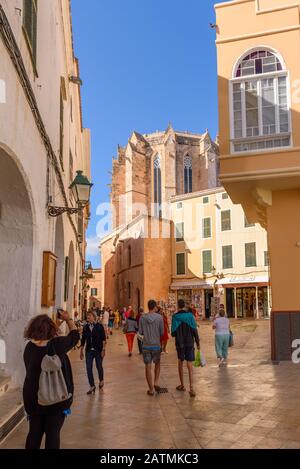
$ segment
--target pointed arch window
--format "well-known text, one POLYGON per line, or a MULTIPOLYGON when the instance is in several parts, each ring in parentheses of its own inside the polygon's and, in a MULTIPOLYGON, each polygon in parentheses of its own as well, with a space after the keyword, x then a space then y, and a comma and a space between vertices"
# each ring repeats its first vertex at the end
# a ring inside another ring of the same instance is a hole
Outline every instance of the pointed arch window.
POLYGON ((187 154, 184 158, 184 193, 191 193, 193 189, 193 181, 192 162, 192 157, 188 155, 187 154))
POLYGON ((288 95, 288 74, 283 62, 278 55, 271 51, 264 49, 257 49, 242 58, 237 65, 231 83, 231 139, 233 152, 263 151, 281 147, 291 146, 291 133, 290 110, 288 95))
POLYGON ((161 159, 160 155, 157 155, 154 160, 154 214, 157 218, 162 216, 162 206, 161 208, 162 201, 162 197, 161 176, 161 159))

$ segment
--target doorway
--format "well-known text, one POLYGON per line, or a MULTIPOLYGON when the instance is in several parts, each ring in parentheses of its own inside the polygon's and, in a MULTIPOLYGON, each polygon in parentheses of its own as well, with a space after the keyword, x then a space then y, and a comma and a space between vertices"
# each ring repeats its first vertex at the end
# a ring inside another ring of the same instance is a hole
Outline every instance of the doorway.
POLYGON ((22 356, 23 344, 22 337, 31 312, 32 273, 33 255, 33 216, 29 192, 22 174, 14 160, 7 152, 0 148, 0 271, 0 341, 5 344, 6 356, 6 364, 0 364, 0 369, 18 381, 21 375, 23 368, 20 358, 22 356))
POLYGON ((226 308, 227 316, 230 318, 234 318, 235 316, 234 294, 234 289, 232 288, 227 288, 226 291, 226 308))
POLYGON ((206 319, 209 319, 211 316, 211 310, 212 300, 214 296, 213 290, 212 289, 208 289, 206 290, 205 291, 205 315, 206 319))

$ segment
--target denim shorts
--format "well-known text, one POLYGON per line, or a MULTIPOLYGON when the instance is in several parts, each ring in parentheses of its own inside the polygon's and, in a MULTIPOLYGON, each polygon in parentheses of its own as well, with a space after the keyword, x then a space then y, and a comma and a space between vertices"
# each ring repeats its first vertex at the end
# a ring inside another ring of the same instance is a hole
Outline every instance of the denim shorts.
POLYGON ((177 350, 178 360, 183 361, 194 362, 195 360, 195 354, 194 347, 184 347, 182 348, 177 348, 177 350))
POLYGON ((161 358, 161 350, 143 350, 143 354, 144 364, 151 364, 152 362, 155 364, 159 363, 161 358))

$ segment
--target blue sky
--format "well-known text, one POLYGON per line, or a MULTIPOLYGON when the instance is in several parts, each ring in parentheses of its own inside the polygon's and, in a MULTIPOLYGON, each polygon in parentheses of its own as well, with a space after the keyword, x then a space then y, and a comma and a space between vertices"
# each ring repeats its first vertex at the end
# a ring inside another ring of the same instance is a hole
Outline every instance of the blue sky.
POLYGON ((95 267, 100 265, 100 260, 97 250, 96 226, 100 219, 96 212, 97 205, 109 201, 109 188, 112 157, 116 155, 117 144, 125 145, 133 129, 143 134, 165 129, 170 121, 176 130, 188 130, 192 132, 204 132, 207 127, 214 138, 217 133, 217 81, 215 39, 215 31, 210 28, 209 23, 215 21, 214 0, 72 0, 72 6, 75 52, 80 61, 81 77, 83 81, 82 93, 84 126, 92 130, 92 177, 94 185, 92 197, 92 216, 88 232, 89 244, 88 257, 95 267))

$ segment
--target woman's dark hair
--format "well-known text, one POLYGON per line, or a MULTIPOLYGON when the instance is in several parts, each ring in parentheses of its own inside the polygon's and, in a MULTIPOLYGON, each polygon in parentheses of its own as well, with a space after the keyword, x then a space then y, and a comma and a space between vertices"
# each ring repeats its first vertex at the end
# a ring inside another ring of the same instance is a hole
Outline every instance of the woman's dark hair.
POLYGON ((226 314, 224 309, 220 309, 219 311, 219 315, 222 317, 224 317, 226 314))
POLYGON ((50 340, 58 335, 58 328, 52 319, 48 315, 44 314, 43 315, 39 315, 33 318, 29 323, 24 333, 24 337, 29 340, 31 339, 36 340, 50 340))
POLYGON ((133 310, 130 310, 128 316, 128 318, 134 318, 135 316, 135 315, 133 310))
POLYGON ((185 301, 183 299, 179 299, 178 302, 178 306, 180 309, 184 309, 185 305, 185 301))

